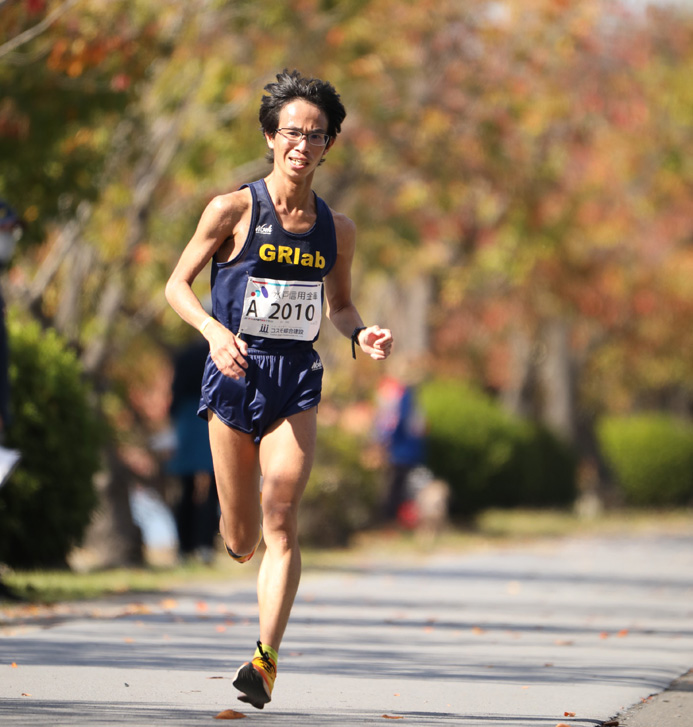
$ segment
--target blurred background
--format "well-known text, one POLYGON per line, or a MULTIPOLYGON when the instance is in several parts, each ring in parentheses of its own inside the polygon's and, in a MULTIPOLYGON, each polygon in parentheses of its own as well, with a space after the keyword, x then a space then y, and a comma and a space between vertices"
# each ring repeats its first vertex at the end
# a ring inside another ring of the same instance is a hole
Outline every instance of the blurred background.
MULTIPOLYGON (((168 0, 0 0, 0 215, 7 354, 3 359, 11 391, 1 418, 5 447, 20 451, 22 460, 0 488, 0 561, 17 568, 63 566, 80 555, 84 567, 140 564, 156 546, 177 547, 183 498, 209 513, 214 487, 204 463, 183 467, 174 382, 177 360, 201 338, 166 307, 163 287, 208 200, 269 172, 257 115, 263 87, 284 67, 333 82, 348 111, 342 134, 316 177, 316 192, 358 224, 353 294, 365 320, 393 328, 397 352, 384 367, 351 355, 349 343, 325 324, 318 345, 326 367, 317 460, 302 510, 302 539, 313 546, 344 546, 357 533, 376 528, 412 529, 433 540, 447 529, 465 529, 488 508, 560 509, 588 518, 625 508, 687 508, 693 495, 693 3, 579 0, 168 0)), ((192 539, 181 554, 209 557, 210 542, 192 539)), ((199 298, 208 296, 208 273, 200 275, 199 298)))

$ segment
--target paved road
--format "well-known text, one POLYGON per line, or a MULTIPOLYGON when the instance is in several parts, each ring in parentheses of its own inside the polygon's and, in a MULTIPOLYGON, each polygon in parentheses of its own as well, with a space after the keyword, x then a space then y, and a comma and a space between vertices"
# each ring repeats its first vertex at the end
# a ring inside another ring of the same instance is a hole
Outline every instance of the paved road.
POLYGON ((378 556, 341 570, 305 573, 283 649, 274 699, 262 712, 237 702, 230 678, 237 665, 248 658, 257 635, 254 586, 248 579, 143 597, 133 604, 132 597, 26 614, 8 613, 0 629, 0 725, 34 726, 211 725, 213 718, 227 708, 241 712, 257 724, 297 727, 316 725, 382 725, 399 718, 403 725, 482 727, 555 727, 558 723, 591 727, 618 716, 622 725, 682 727, 693 725, 691 684, 650 700, 693 666, 693 535, 623 539, 577 539, 459 555, 439 554, 411 562, 389 563, 378 556), (675 713, 665 722, 636 722, 650 711, 653 719, 670 705, 675 713), (689 698, 682 707, 671 695, 689 698))

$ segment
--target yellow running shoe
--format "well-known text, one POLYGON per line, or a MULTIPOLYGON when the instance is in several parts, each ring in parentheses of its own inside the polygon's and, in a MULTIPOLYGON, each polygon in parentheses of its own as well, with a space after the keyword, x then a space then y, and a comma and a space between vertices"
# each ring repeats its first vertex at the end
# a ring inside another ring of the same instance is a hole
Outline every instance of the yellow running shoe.
POLYGON ((240 701, 248 703, 258 709, 263 709, 265 704, 271 701, 271 695, 276 677, 277 666, 276 661, 264 650, 260 641, 258 641, 256 653, 251 662, 244 663, 237 671, 232 685, 242 693, 237 697, 240 701))

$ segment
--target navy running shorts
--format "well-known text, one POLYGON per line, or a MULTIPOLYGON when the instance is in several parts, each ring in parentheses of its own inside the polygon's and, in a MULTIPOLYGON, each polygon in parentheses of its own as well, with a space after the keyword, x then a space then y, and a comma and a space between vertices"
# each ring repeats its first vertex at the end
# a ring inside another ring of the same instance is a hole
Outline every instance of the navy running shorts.
POLYGON ((245 377, 238 380, 222 375, 209 355, 207 359, 203 378, 198 415, 206 420, 210 409, 222 422, 235 429, 254 434, 254 441, 258 444, 269 427, 277 421, 318 405, 321 397, 323 370, 321 359, 313 347, 292 352, 275 353, 250 349, 247 356, 248 366, 245 377))

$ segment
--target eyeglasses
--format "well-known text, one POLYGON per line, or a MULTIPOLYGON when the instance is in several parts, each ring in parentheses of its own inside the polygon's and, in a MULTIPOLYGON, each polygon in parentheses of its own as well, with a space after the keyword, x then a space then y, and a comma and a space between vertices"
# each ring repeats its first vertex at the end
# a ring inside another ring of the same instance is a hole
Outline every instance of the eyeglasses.
POLYGON ((302 140, 305 137, 311 145, 320 146, 325 146, 331 137, 328 134, 317 132, 304 133, 296 129, 288 128, 281 128, 276 131, 280 134, 292 144, 298 145, 302 140))

